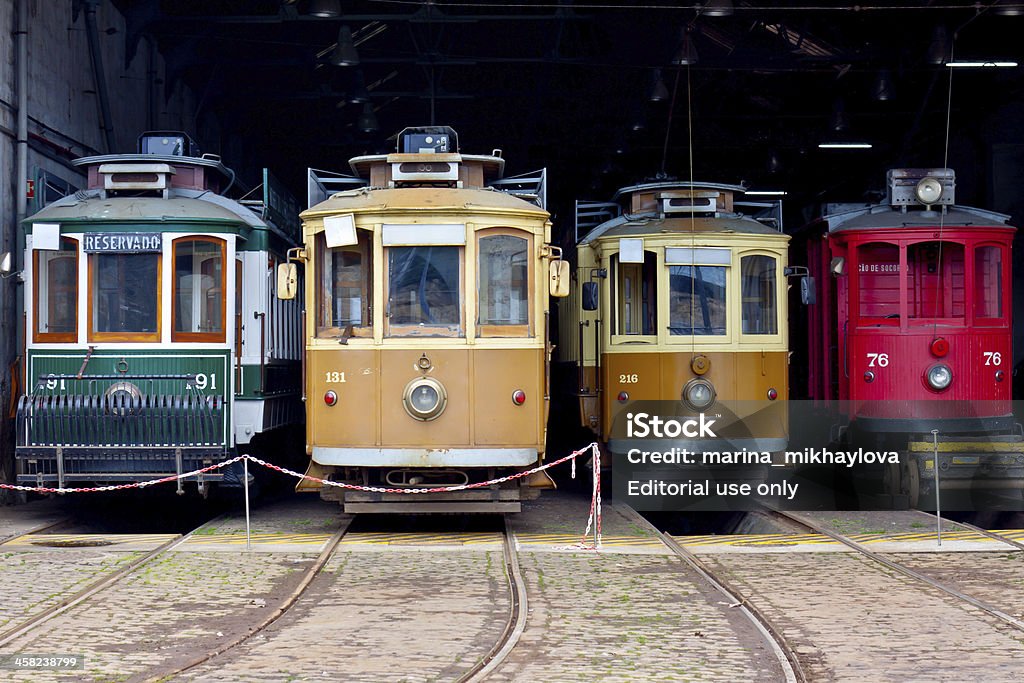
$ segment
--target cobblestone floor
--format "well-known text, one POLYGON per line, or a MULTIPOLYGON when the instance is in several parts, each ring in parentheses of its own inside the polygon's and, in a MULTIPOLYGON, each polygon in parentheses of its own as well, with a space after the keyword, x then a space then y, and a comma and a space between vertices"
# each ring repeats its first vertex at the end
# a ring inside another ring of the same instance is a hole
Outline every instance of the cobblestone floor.
POLYGON ((791 641, 812 681, 916 681, 939 681, 1020 682, 1024 676, 1022 660, 1024 634, 977 609, 854 554, 787 554, 703 555, 702 560, 733 583, 791 641))
POLYGON ((85 657, 85 670, 62 673, 3 671, 5 681, 79 680, 96 681, 123 681, 162 664, 188 658, 240 632, 262 619, 264 614, 295 581, 289 580, 303 569, 309 557, 237 553, 190 553, 172 552, 157 559, 86 601, 0 649, 0 653, 73 654, 85 657))
POLYGON ((559 682, 600 681, 776 681, 782 675, 773 655, 739 613, 697 589, 677 558, 657 556, 537 553, 520 553, 520 560, 527 583, 530 611, 526 629, 517 647, 490 680, 559 682))
POLYGON ((63 599, 138 557, 141 553, 99 551, 94 549, 37 550, 4 552, 0 547, 0 633, 58 603, 63 599))
POLYGON ((192 681, 300 681, 315 680, 384 682, 453 681, 486 654, 500 636, 508 617, 507 586, 500 552, 404 551, 391 548, 378 553, 337 553, 299 601, 283 618, 252 640, 182 677, 192 681))
MULTIPOLYGON (((966 594, 989 604, 1016 618, 1024 620, 1024 552, 1008 549, 1009 552, 983 552, 949 554, 933 553, 903 553, 886 555, 889 559, 921 572, 966 594)), ((1022 678, 1024 678, 1024 665, 1022 665, 1022 678)))

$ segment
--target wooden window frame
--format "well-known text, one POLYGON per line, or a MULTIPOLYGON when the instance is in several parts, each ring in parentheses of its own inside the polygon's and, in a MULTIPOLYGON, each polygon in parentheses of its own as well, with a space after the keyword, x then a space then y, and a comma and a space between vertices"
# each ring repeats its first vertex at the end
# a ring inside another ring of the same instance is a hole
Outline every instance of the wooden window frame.
POLYGON ((458 249, 458 287, 460 318, 459 329, 454 331, 445 326, 424 326, 412 324, 392 324, 390 315, 385 315, 384 326, 384 337, 395 339, 438 338, 458 339, 467 337, 466 322, 466 244, 438 244, 434 245, 397 245, 384 247, 383 261, 380 265, 383 276, 385 308, 389 310, 391 285, 390 278, 390 250, 396 248, 432 246, 458 249))
POLYGON ((227 257, 226 240, 214 237, 189 235, 176 238, 172 241, 171 266, 173 274, 171 285, 171 342, 189 342, 222 343, 226 342, 226 303, 227 257), (177 267, 178 245, 187 242, 200 242, 218 245, 220 252, 221 273, 220 280, 220 332, 183 332, 177 330, 178 314, 177 298, 178 296, 177 267))
POLYGON ((87 269, 88 303, 87 311, 88 321, 88 341, 133 342, 162 342, 162 309, 163 289, 162 285, 163 263, 163 252, 145 252, 156 257, 157 265, 156 282, 157 286, 156 317, 156 329, 153 333, 133 332, 129 333, 115 332, 99 332, 93 329, 94 295, 97 291, 94 285, 95 267, 95 259, 91 256, 120 255, 100 252, 92 252, 87 255, 87 269))
MULTIPOLYGON (((357 250, 363 260, 362 266, 364 277, 362 293, 368 321, 365 325, 341 327, 322 325, 323 308, 326 292, 322 281, 328 256, 333 249, 326 246, 326 237, 324 232, 317 233, 315 237, 315 267, 316 271, 315 284, 315 337, 331 339, 347 336, 353 338, 372 338, 374 318, 373 294, 374 274, 374 232, 359 227, 356 231, 357 238, 365 238, 365 242, 360 239, 357 244, 335 248, 357 250)), ((333 284, 331 294, 333 298, 333 284)))
POLYGON ((75 265, 74 270, 74 330, 70 332, 55 333, 38 331, 40 305, 39 292, 41 281, 39 263, 40 250, 33 250, 33 342, 40 343, 74 343, 78 341, 79 323, 79 286, 80 264, 81 258, 79 241, 70 237, 60 236, 60 244, 67 242, 73 244, 75 248, 73 252, 75 265))
POLYGON ((535 259, 533 233, 527 231, 510 228, 499 227, 481 229, 475 233, 476 269, 476 337, 481 338, 529 338, 533 336, 535 299, 537 287, 535 280, 535 259), (499 236, 511 236, 526 241, 527 263, 527 323, 511 325, 482 324, 480 311, 481 295, 481 243, 484 239, 499 236))

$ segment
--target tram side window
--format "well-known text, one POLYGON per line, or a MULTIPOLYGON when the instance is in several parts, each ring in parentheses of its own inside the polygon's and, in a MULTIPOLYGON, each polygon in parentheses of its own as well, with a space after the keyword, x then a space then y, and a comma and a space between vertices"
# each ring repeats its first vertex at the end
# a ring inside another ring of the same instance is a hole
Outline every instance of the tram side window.
POLYGON ((222 240, 208 239, 179 239, 174 242, 173 318, 172 341, 223 341, 225 337, 224 304, 224 257, 225 245, 222 240))
POLYGON ((778 315, 776 299, 776 258, 764 255, 752 255, 741 257, 742 294, 742 334, 773 335, 778 333, 777 321, 778 315))
POLYGON ((60 249, 55 251, 35 250, 36 291, 35 296, 35 321, 36 340, 41 341, 65 342, 77 340, 77 305, 78 259, 77 242, 63 237, 60 242, 60 249))
POLYGON ((454 336, 462 333, 462 312, 460 246, 433 246, 388 247, 388 314, 390 334, 399 335, 429 335, 454 336))
POLYGON ((357 230, 358 240, 357 244, 340 247, 327 248, 325 237, 322 233, 317 237, 318 263, 320 282, 318 297, 318 336, 336 336, 343 334, 354 336, 369 336, 372 332, 372 233, 365 230, 357 230))
POLYGON ((899 278, 900 250, 897 244, 877 242, 859 245, 857 249, 857 291, 859 299, 859 318, 874 318, 871 324, 899 325, 900 307, 900 282, 899 278))
POLYGON ((657 269, 657 256, 652 252, 644 251, 644 264, 634 263, 619 263, 618 256, 614 257, 616 272, 614 299, 616 303, 615 310, 615 335, 656 335, 657 269))
POLYGON ((907 279, 909 314, 910 319, 963 318, 965 314, 964 244, 934 241, 910 245, 907 249, 908 272, 907 279))
POLYGON ((478 318, 482 336, 505 336, 518 332, 526 334, 529 321, 529 243, 527 239, 510 235, 499 234, 480 237, 478 244, 478 318), (488 326, 499 326, 499 330, 488 330, 488 326))
POLYGON ((120 341, 157 341, 159 337, 159 273, 160 253, 94 253, 90 256, 91 318, 90 339, 120 341))
POLYGON ((723 266, 695 265, 669 265, 670 287, 670 313, 669 330, 671 335, 680 335, 717 336, 726 334, 726 317, 727 269, 723 266))
POLYGON ((981 246, 974 249, 975 258, 974 275, 975 279, 974 290, 974 302, 975 318, 1001 318, 1003 314, 1002 269, 1002 255, 1001 248, 997 246, 981 246))

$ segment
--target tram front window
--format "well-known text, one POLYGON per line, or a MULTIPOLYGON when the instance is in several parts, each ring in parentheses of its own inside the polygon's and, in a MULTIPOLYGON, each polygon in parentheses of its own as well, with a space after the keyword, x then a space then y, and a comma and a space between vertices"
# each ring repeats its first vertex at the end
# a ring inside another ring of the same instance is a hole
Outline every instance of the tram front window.
POLYGON ((36 337, 38 341, 75 341, 77 334, 77 288, 78 264, 77 243, 67 238, 61 238, 60 251, 36 251, 36 280, 37 284, 35 313, 36 323, 36 337))
MULTIPOLYGON (((528 240, 510 235, 492 235, 479 238, 478 247, 479 256, 478 269, 478 288, 479 324, 484 327, 493 326, 503 328, 506 334, 514 328, 529 325, 528 240)), ((502 330, 489 330, 497 336, 502 330)))
POLYGON ((90 302, 91 338, 114 340, 158 340, 159 266, 160 255, 155 253, 121 254, 96 253, 90 255, 92 298, 90 302))
POLYGON ((669 331, 673 335, 721 336, 726 334, 726 267, 701 265, 677 265, 669 267, 670 281, 670 312, 669 331))
POLYGON ((172 338, 176 341, 222 341, 224 337, 224 273, 223 269, 224 253, 224 241, 208 239, 179 239, 174 242, 175 275, 174 280, 174 322, 172 338))
POLYGON ((909 317, 912 321, 928 321, 936 318, 954 320, 962 324, 965 314, 965 248, 963 244, 945 241, 935 241, 914 244, 907 246, 907 275, 906 280, 909 317))
POLYGON ((387 311, 390 333, 396 335, 425 335, 456 336, 462 334, 462 312, 460 247, 448 246, 415 246, 411 247, 389 247, 388 252, 388 298, 387 311))
POLYGON ((320 275, 320 284, 318 296, 318 335, 328 337, 343 334, 349 329, 352 336, 370 336, 372 321, 372 257, 371 234, 364 230, 359 230, 357 244, 340 247, 327 248, 325 238, 321 232, 317 239, 318 267, 320 275))
POLYGON ((776 279, 776 258, 764 255, 750 255, 741 258, 742 298, 742 334, 771 335, 777 334, 776 279))

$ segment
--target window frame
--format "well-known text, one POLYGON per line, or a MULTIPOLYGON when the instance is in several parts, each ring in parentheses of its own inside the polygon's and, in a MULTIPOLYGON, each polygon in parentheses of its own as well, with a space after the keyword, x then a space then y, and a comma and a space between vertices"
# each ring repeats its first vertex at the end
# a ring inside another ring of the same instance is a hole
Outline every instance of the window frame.
MULTIPOLYGON (((188 235, 172 239, 171 258, 172 269, 174 273, 171 284, 171 342, 191 342, 222 343, 226 341, 227 269, 227 255, 226 240, 210 236, 194 235, 188 235), (179 285, 177 275, 178 244, 186 241, 211 243, 219 246, 220 250, 221 275, 220 280, 220 332, 183 332, 177 330, 179 285)), ((160 312, 158 307, 158 316, 160 312)))
POLYGON ((660 303, 663 281, 659 274, 664 267, 664 250, 645 245, 643 251, 645 263, 622 263, 620 252, 616 251, 609 256, 609 272, 607 289, 609 320, 608 327, 611 345, 636 344, 658 344, 658 328, 661 317, 660 303), (642 287, 645 282, 644 270, 649 256, 653 256, 653 276, 650 281, 654 288, 650 307, 654 317, 652 334, 631 334, 619 333, 621 320, 624 316, 625 301, 621 296, 619 284, 622 277, 624 267, 638 274, 637 279, 641 286, 637 299, 640 310, 640 324, 642 333, 644 312, 642 287))
POLYGON ((535 329, 534 314, 536 290, 535 275, 534 234, 526 230, 504 227, 494 227, 477 230, 475 234, 476 281, 476 291, 475 336, 479 338, 533 338, 535 329), (482 255, 481 242, 486 238, 500 236, 510 236, 526 241, 527 267, 526 279, 527 289, 527 323, 510 325, 482 324, 481 319, 482 282, 480 260, 482 255))
POLYGON ((979 316, 975 302, 972 296, 969 307, 972 324, 979 327, 1001 327, 1007 325, 1008 308, 1012 308, 1012 301, 1008 303, 1007 299, 1008 291, 1012 300, 1012 278, 1007 284, 1007 271, 1012 271, 1012 255, 1005 244, 989 240, 981 240, 970 245, 971 279, 969 290, 974 293, 978 282, 977 269, 977 251, 984 248, 998 248, 1000 259, 999 286, 1001 315, 995 317, 985 316, 979 316))
POLYGON ((763 343, 780 340, 783 335, 783 327, 789 322, 782 320, 782 307, 783 299, 787 294, 787 284, 783 269, 783 255, 777 252, 763 249, 750 249, 736 252, 736 276, 738 280, 737 286, 739 299, 738 318, 738 337, 741 343, 763 343), (745 257, 762 256, 772 258, 775 264, 774 292, 775 304, 775 323, 776 331, 772 333, 751 333, 743 331, 743 277, 742 264, 745 257))
POLYGON ((887 328, 891 327, 902 328, 905 323, 908 303, 907 270, 907 244, 902 240, 881 238, 856 244, 849 250, 853 257, 850 270, 850 287, 851 295, 850 312, 851 322, 858 328, 887 328), (864 290, 860 269, 862 250, 873 245, 884 245, 896 249, 896 263, 897 293, 896 312, 887 316, 866 316, 861 313, 862 307, 861 294, 864 290))
POLYGON ((740 286, 737 273, 739 268, 736 245, 725 246, 718 244, 699 244, 692 246, 688 245, 681 248, 694 249, 691 261, 687 263, 669 263, 667 253, 662 260, 662 282, 664 282, 664 306, 665 314, 664 327, 665 343, 669 345, 728 346, 736 343, 741 337, 735 329, 738 323, 732 319, 736 316, 734 312, 736 289, 740 286), (725 269, 725 296, 724 300, 725 320, 725 333, 721 335, 677 335, 671 333, 672 314, 671 297, 672 293, 671 282, 671 267, 719 267, 725 269), (723 250, 729 253, 729 263, 711 262, 711 255, 701 251, 706 250, 723 250))
MULTIPOLYGON (((70 332, 42 332, 38 330, 40 305, 39 295, 42 278, 39 264, 41 251, 51 251, 33 249, 33 333, 32 338, 34 343, 74 343, 78 341, 79 325, 80 279, 81 248, 80 241, 76 238, 60 235, 60 245, 67 243, 74 245, 74 250, 66 252, 74 257, 74 330, 70 332)), ((63 250, 57 250, 59 254, 63 250)))
POLYGON ((96 257, 114 255, 131 255, 122 253, 96 252, 87 253, 87 288, 88 292, 87 303, 87 340, 102 342, 162 342, 163 265, 164 257, 163 252, 142 252, 143 254, 154 256, 157 264, 156 273, 156 328, 154 332, 100 332, 93 329, 94 311, 94 299, 98 291, 94 284, 96 257))
POLYGON ((374 319, 375 239, 374 231, 363 228, 356 228, 357 244, 331 248, 326 246, 326 234, 322 231, 315 235, 315 271, 314 314, 313 318, 315 337, 323 339, 334 339, 345 336, 349 326, 341 327, 323 325, 323 308, 327 294, 323 280, 326 270, 326 259, 333 249, 358 251, 363 259, 361 267, 363 271, 362 296, 368 319, 366 325, 352 326, 347 336, 353 338, 374 338, 374 319))
POLYGON ((398 339, 419 338, 467 338, 466 316, 467 311, 466 272, 466 258, 467 244, 447 244, 407 245, 397 244, 383 247, 383 257, 380 266, 383 282, 383 299, 385 310, 383 333, 384 338, 398 339), (392 324, 390 310, 391 292, 390 263, 391 249, 416 248, 429 247, 452 248, 457 250, 458 262, 459 330, 452 330, 445 326, 428 326, 416 324, 392 324))
POLYGON ((973 263, 968 271, 968 252, 973 259, 973 249, 969 247, 968 241, 958 236, 949 237, 906 240, 901 242, 901 266, 906 269, 900 273, 901 299, 906 302, 906 310, 901 312, 901 324, 905 316, 907 329, 934 326, 960 328, 970 326, 973 313, 973 304, 968 294, 968 288, 973 286, 973 282, 968 282, 969 271, 973 276, 973 263), (911 296, 911 286, 908 280, 910 275, 910 248, 931 243, 943 243, 947 245, 956 245, 962 250, 963 266, 963 313, 959 316, 939 316, 917 317, 911 316, 912 301, 911 296))

